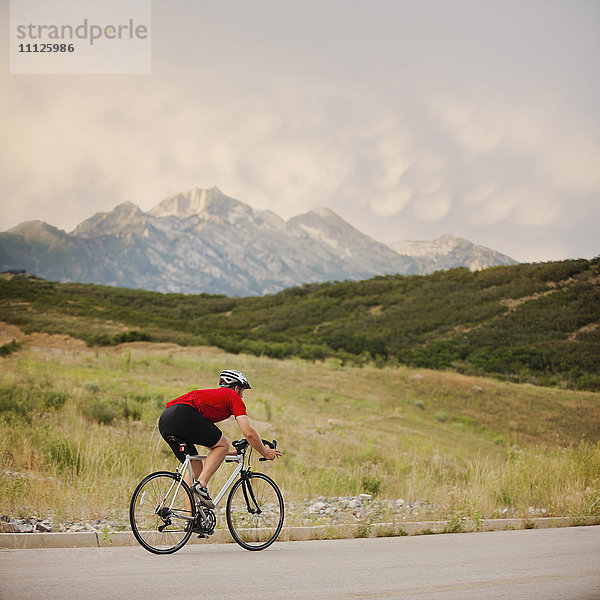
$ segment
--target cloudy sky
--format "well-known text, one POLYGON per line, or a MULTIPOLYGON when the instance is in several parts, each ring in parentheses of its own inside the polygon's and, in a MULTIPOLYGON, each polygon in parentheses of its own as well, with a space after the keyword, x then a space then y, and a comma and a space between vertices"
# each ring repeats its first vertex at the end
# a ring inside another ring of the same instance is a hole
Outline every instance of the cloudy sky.
MULTIPOLYGON (((8 68, 8 30, 1 33, 5 69, 1 76, 0 232, 26 220, 39 219, 68 231, 90 215, 130 200, 146 211, 171 194, 193 188, 218 186, 223 192, 258 209, 269 209, 285 218, 325 205, 357 228, 383 242, 433 239, 447 232, 500 251, 522 262, 596 256, 600 253, 600 6, 596 0, 297 0, 230 0, 223 2, 194 0, 153 0, 152 5, 152 73, 148 75, 10 75, 8 68)), ((2 22, 8 23, 9 1, 2 0, 2 22)))

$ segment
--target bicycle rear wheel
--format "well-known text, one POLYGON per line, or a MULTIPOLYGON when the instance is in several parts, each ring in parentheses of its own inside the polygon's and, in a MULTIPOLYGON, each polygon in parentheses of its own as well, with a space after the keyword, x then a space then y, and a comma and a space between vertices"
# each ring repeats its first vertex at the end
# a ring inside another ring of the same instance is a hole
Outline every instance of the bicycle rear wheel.
POLYGON ((227 523, 232 536, 237 543, 247 550, 263 550, 272 544, 277 538, 282 528, 284 519, 284 504, 282 494, 273 480, 264 474, 258 473, 251 473, 236 482, 229 495, 226 508, 227 523))
POLYGON ((156 554, 166 554, 175 552, 187 542, 192 533, 193 520, 196 514, 196 508, 193 496, 186 482, 178 479, 172 472, 156 472, 149 475, 140 482, 133 494, 130 504, 130 521, 133 534, 140 544, 149 551, 156 554))

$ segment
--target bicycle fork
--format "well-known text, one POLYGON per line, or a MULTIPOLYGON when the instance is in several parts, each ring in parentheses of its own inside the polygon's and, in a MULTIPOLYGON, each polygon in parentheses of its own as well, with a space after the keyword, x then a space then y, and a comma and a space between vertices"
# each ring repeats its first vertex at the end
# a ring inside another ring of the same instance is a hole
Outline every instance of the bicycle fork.
POLYGON ((242 488, 247 507, 248 512, 251 514, 261 514, 261 510, 255 497, 254 492, 251 485, 249 481, 249 477, 245 474, 243 474, 242 488))

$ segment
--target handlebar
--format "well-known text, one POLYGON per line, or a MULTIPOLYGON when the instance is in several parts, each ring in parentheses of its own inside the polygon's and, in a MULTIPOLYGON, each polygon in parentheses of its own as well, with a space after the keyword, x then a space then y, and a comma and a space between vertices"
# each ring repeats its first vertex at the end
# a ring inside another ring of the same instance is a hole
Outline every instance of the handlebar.
MULTIPOLYGON (((239 439, 241 440, 236 440, 231 443, 239 454, 245 453, 246 449, 250 446, 246 439, 239 439)), ((277 440, 270 441, 262 439, 263 445, 272 449, 276 449, 277 445, 277 440)), ((258 460, 263 461, 268 460, 262 457, 258 460)))
MULTIPOLYGON (((272 440, 272 442, 263 439, 262 441, 263 445, 272 449, 276 449, 277 445, 277 440, 272 440)), ((263 457, 259 458, 259 461, 266 461, 267 459, 263 457)))

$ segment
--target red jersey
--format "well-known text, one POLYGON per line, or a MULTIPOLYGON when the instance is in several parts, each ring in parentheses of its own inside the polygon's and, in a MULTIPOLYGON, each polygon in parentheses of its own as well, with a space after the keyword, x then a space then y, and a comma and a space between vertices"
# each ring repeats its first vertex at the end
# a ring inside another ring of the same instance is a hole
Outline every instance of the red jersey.
POLYGON ((190 405, 194 408, 203 416, 214 423, 227 419, 232 415, 235 417, 246 415, 246 407, 242 399, 237 392, 229 388, 223 387, 222 388, 191 391, 167 403, 166 407, 181 403, 190 405))

